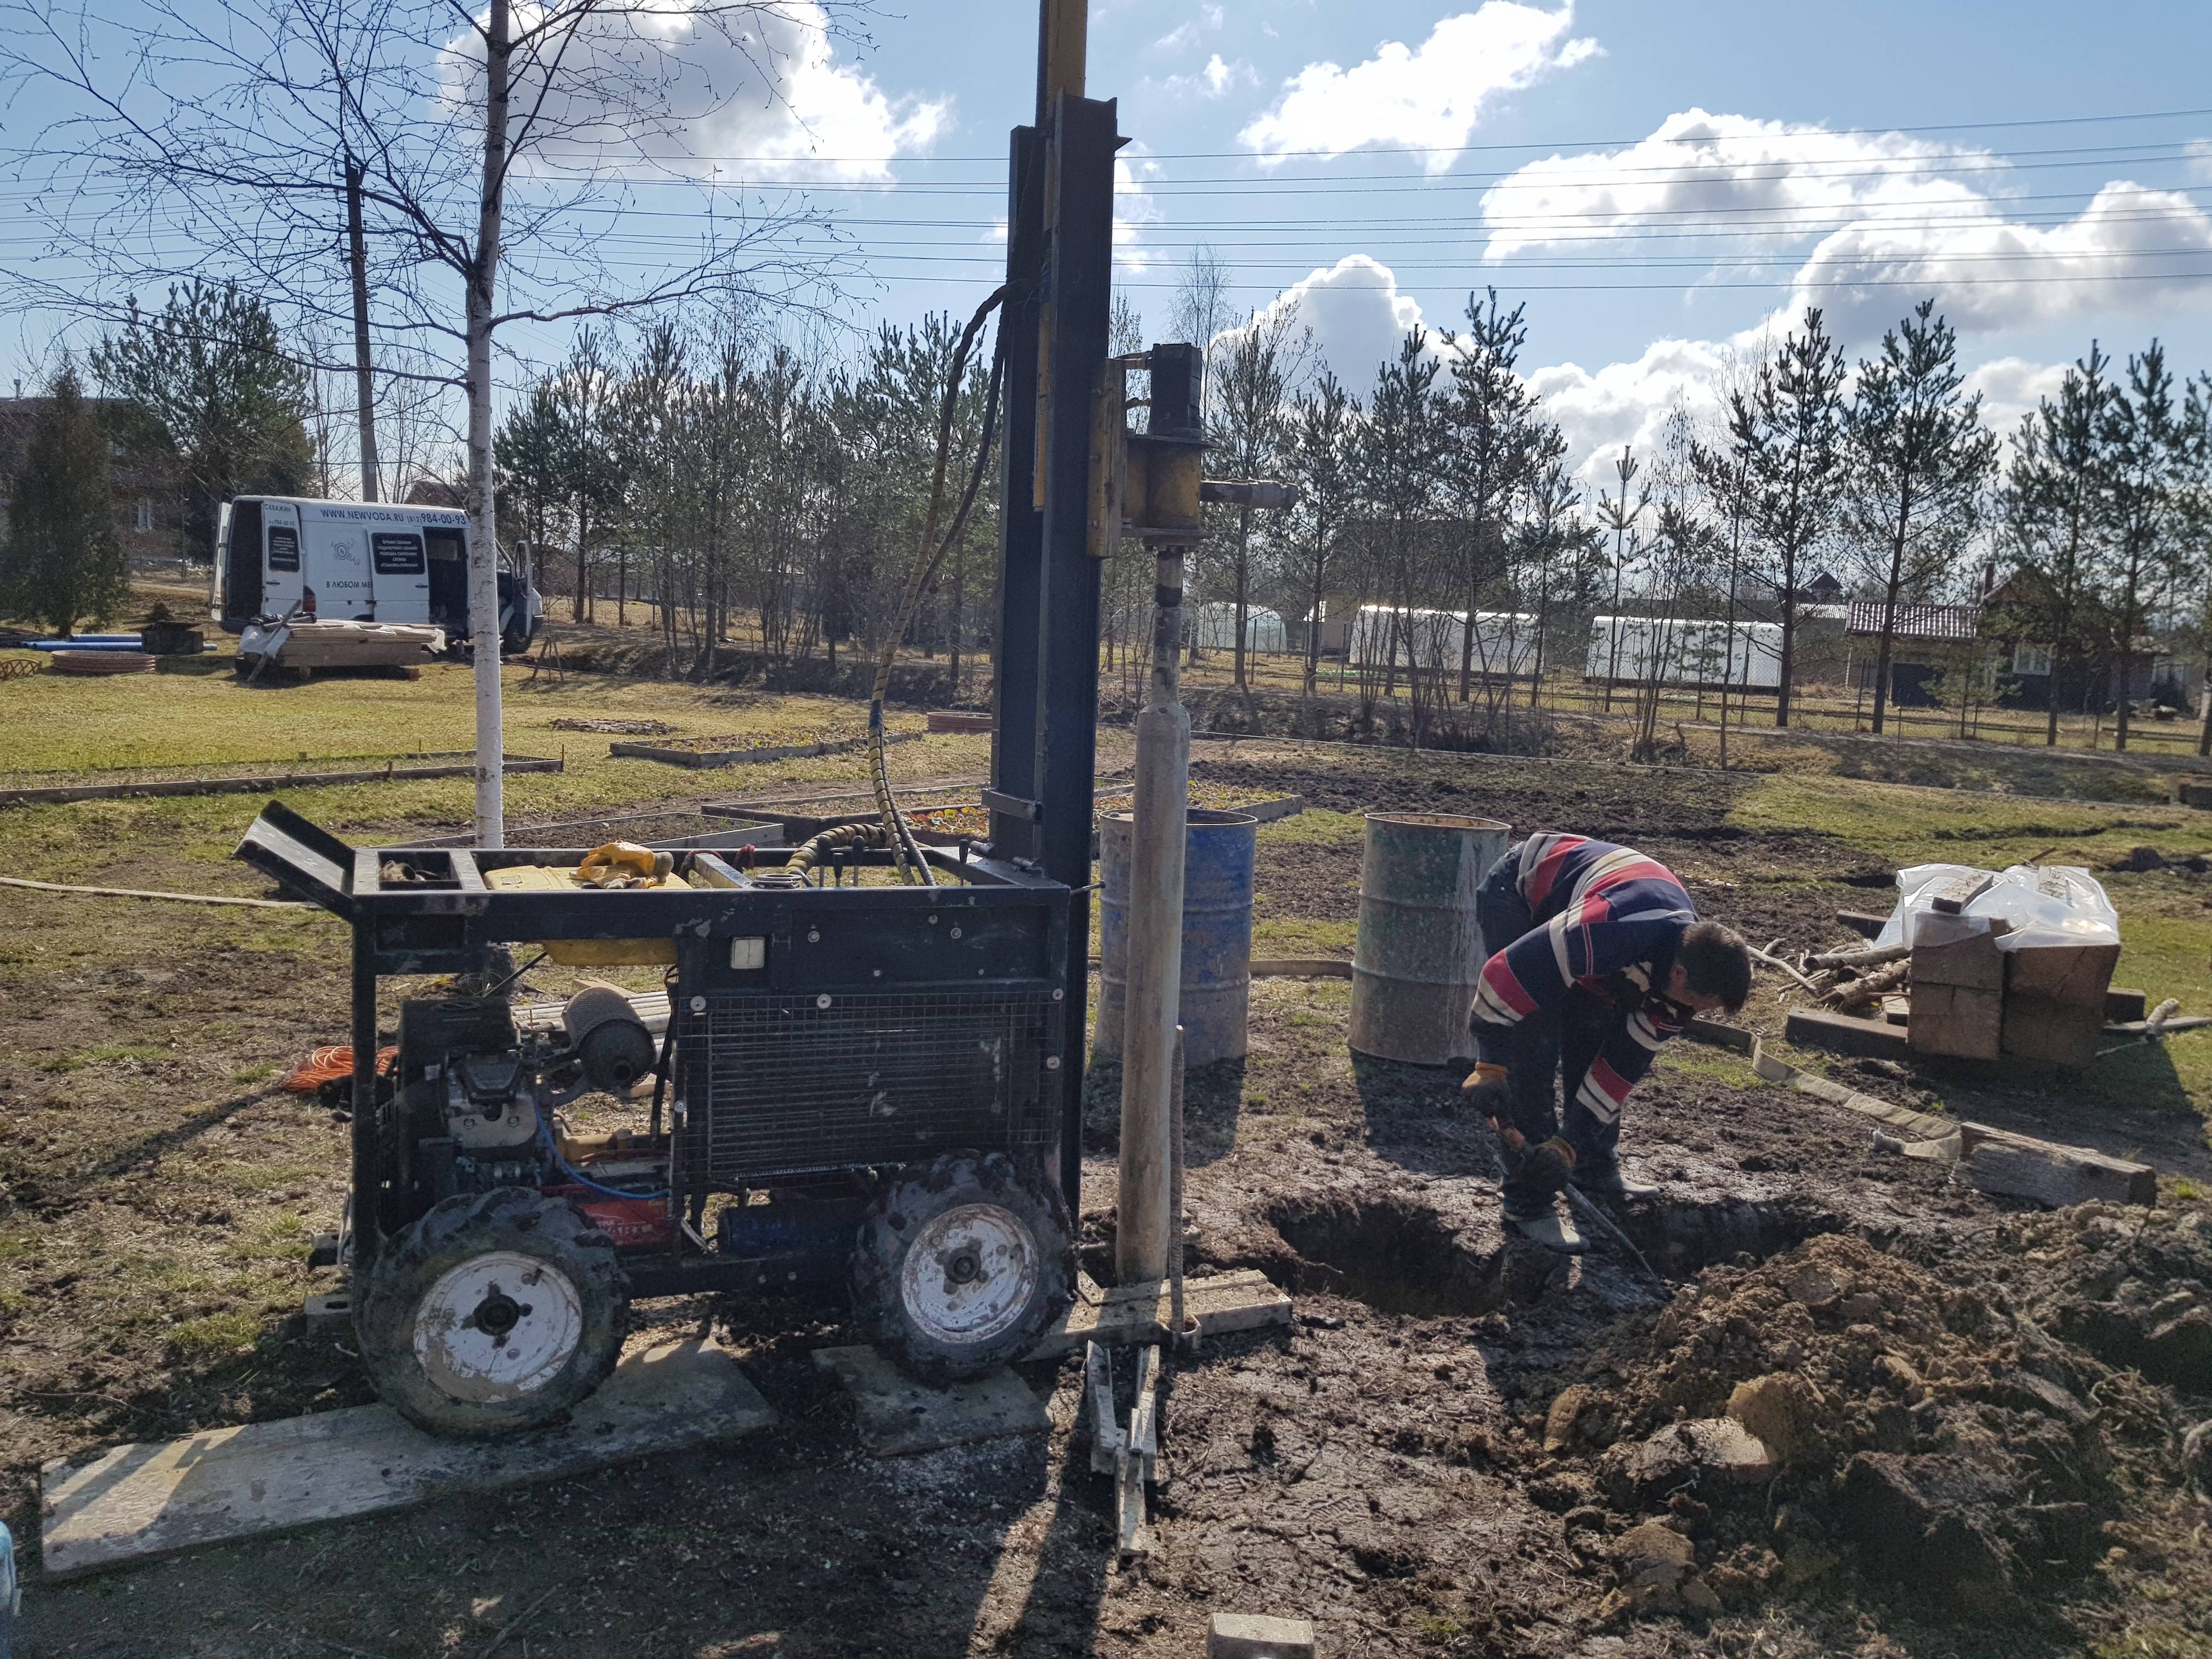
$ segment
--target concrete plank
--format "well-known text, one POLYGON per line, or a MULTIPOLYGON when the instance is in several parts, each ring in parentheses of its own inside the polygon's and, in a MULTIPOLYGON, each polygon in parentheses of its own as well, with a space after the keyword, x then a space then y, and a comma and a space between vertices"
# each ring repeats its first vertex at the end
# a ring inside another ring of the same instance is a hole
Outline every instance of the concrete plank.
POLYGON ((626 1357, 605 1385, 572 1413, 568 1424, 514 1438, 474 1442, 438 1440, 380 1404, 118 1447, 79 1467, 55 1459, 42 1472, 41 1547, 47 1577, 65 1577, 213 1543, 399 1509, 452 1494, 483 1491, 574 1475, 646 1455, 739 1437, 769 1425, 774 1414, 732 1358, 707 1340, 652 1345, 626 1357))
MULTIPOLYGON (((1146 1281, 1139 1285, 1109 1288, 1097 1305, 1077 1303, 1039 1338, 1030 1352, 1030 1358, 1054 1357, 1094 1340, 1111 1346, 1156 1343, 1168 1340, 1171 1296, 1166 1281, 1146 1281)), ((1224 1274, 1185 1279, 1185 1316, 1195 1322, 1197 1334, 1203 1336, 1291 1323, 1293 1308, 1291 1298, 1256 1270, 1242 1270, 1224 1274)))
POLYGON ((817 1366, 834 1374, 854 1400, 860 1437, 866 1449, 878 1456, 905 1455, 985 1439, 1050 1430, 1047 1404, 1006 1368, 939 1389, 912 1381, 871 1346, 817 1349, 812 1356, 817 1366))

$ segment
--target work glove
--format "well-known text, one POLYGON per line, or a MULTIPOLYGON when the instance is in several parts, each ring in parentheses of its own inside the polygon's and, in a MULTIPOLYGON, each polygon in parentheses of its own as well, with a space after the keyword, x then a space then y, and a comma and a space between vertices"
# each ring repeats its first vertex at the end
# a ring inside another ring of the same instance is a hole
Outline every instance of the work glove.
POLYGON ((1466 1103, 1494 1125, 1510 1123, 1510 1093, 1506 1066, 1486 1061, 1478 1063, 1462 1085, 1466 1103))

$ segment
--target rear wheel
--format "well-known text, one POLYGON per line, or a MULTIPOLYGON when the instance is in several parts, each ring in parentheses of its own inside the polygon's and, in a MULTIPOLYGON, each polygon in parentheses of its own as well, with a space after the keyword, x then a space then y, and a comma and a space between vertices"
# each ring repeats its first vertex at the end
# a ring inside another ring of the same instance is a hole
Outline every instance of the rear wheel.
POLYGON ((942 1156, 927 1167, 909 1170, 880 1195, 862 1223, 854 1259, 854 1306, 872 1337, 903 1369, 929 1382, 975 1376, 1024 1353, 1069 1301, 1073 1269, 1067 1214, 1056 1190, 1001 1154, 942 1156))
POLYGON ((518 1431, 558 1419, 597 1389, 620 1357, 629 1291, 613 1243, 567 1201, 520 1187, 447 1199, 386 1243, 374 1264, 355 1314, 363 1358, 380 1397, 416 1425, 441 1435, 477 1438, 518 1431))

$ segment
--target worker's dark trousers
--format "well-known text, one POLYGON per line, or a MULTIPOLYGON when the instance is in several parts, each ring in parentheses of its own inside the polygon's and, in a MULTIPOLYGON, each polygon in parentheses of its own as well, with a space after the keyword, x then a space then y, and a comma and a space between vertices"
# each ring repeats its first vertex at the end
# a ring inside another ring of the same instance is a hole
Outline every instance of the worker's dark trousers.
MULTIPOLYGON (((1603 1172, 1614 1164, 1620 1125, 1602 1121, 1577 1100, 1578 1087, 1620 1016, 1602 1000, 1573 988, 1559 1011, 1537 1011, 1511 1027, 1508 1058, 1514 1125, 1532 1144, 1561 1133, 1575 1152, 1577 1172, 1603 1172), (1565 1079, 1564 1132, 1554 1097, 1555 1079, 1565 1079)), ((1486 878, 1477 895, 1477 915, 1486 951, 1493 953, 1534 929, 1534 919, 1517 887, 1519 847, 1510 848, 1486 878)), ((1557 1190, 1550 1182, 1528 1181, 1513 1173, 1516 1161, 1509 1156, 1503 1194, 1506 1211, 1517 1215, 1541 1214, 1549 1209, 1557 1190)))

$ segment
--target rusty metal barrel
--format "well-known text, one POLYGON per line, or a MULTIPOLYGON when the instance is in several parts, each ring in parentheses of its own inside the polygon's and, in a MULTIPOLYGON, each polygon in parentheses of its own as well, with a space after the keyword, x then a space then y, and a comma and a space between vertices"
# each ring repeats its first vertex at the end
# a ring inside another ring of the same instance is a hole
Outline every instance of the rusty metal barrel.
MULTIPOLYGON (((1247 1024, 1249 1008, 1256 820, 1246 814, 1191 808, 1188 814, 1179 1019, 1184 1029, 1184 1063, 1192 1066, 1243 1055, 1248 1052, 1247 1024)), ((1092 1050, 1103 1057, 1121 1056, 1126 1004, 1133 813, 1118 811, 1099 817, 1101 865, 1100 988, 1092 1050)))
POLYGON ((1471 1052, 1465 1024, 1486 953, 1477 916, 1476 898, 1480 882, 1510 842, 1510 826, 1492 820, 1459 817, 1370 812, 1366 819, 1349 1024, 1349 1046, 1364 1055, 1436 1066, 1471 1052))

